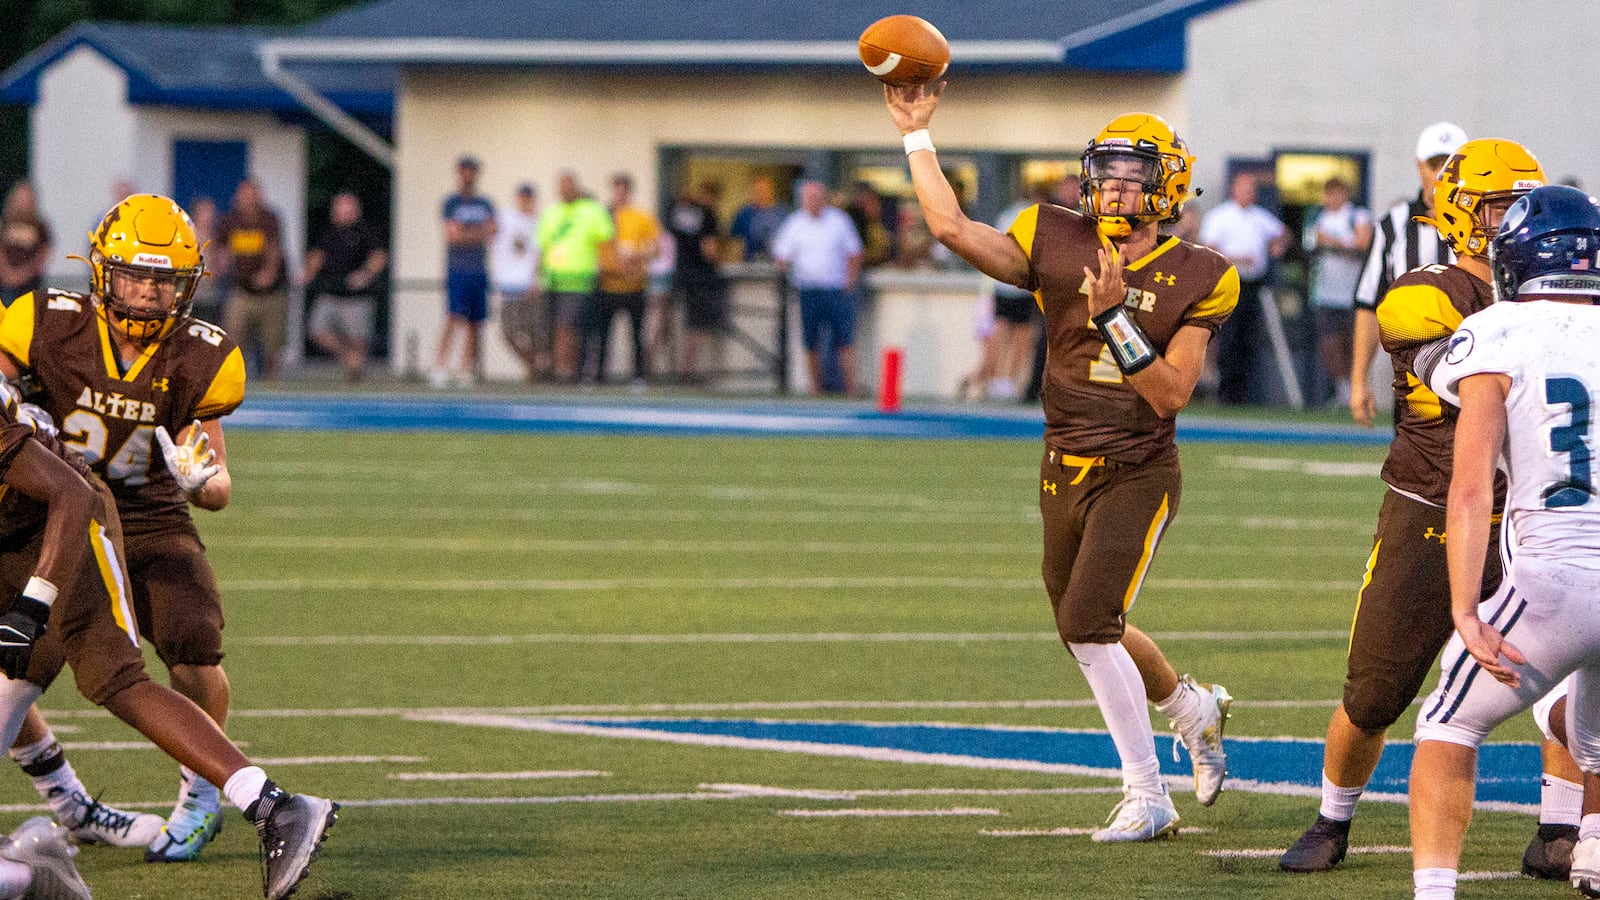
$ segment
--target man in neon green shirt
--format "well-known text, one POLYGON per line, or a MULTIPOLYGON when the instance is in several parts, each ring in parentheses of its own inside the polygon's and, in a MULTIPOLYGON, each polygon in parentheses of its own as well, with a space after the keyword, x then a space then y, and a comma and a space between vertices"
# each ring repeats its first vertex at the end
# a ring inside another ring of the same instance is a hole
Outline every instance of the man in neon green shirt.
POLYGON ((611 217, 604 206, 582 191, 573 172, 565 171, 558 176, 557 191, 559 201, 541 216, 538 230, 541 281, 547 295, 554 328, 554 347, 553 362, 556 377, 574 382, 579 376, 579 335, 582 324, 590 314, 599 274, 599 247, 615 235, 611 217))

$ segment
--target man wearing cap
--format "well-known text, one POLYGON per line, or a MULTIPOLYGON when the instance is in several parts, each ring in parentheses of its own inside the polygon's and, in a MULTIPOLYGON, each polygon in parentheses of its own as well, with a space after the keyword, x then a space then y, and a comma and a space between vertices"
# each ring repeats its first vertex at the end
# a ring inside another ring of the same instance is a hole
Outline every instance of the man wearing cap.
POLYGON ((1374 421, 1375 403, 1369 378, 1379 342, 1376 306, 1394 280, 1419 266, 1454 263, 1454 254, 1432 226, 1417 219, 1432 217, 1432 185, 1448 158, 1469 139, 1461 127, 1449 122, 1436 122, 1421 131, 1415 150, 1417 170, 1421 184, 1417 198, 1394 205, 1381 219, 1356 289, 1351 377, 1350 408, 1355 421, 1370 427, 1374 421))
POLYGON ((475 156, 463 155, 457 161, 458 190, 444 201, 442 213, 446 242, 446 274, 447 318, 438 343, 430 384, 436 388, 471 385, 477 378, 481 324, 487 317, 488 270, 486 250, 496 234, 496 214, 492 203, 475 192, 480 163, 475 156), (457 334, 462 336, 461 368, 453 372, 449 367, 451 347, 457 334))

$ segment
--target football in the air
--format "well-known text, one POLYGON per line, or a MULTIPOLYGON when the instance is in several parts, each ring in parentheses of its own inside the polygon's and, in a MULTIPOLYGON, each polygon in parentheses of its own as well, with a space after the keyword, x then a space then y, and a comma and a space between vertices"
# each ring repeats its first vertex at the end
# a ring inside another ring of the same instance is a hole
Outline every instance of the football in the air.
POLYGON ((858 49, 861 60, 871 74, 887 84, 898 86, 924 84, 936 80, 944 74, 950 61, 949 44, 938 29, 924 19, 911 15, 893 15, 881 19, 868 26, 859 37, 858 49))

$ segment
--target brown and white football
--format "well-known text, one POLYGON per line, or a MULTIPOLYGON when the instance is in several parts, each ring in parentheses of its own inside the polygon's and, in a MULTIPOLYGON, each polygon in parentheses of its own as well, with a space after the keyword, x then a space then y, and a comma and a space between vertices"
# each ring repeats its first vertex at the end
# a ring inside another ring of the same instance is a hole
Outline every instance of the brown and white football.
POLYGON ((859 55, 867 70, 881 81, 896 86, 923 84, 936 80, 944 74, 950 61, 949 44, 938 29, 922 18, 911 15, 892 15, 874 22, 863 31, 858 42, 859 55))

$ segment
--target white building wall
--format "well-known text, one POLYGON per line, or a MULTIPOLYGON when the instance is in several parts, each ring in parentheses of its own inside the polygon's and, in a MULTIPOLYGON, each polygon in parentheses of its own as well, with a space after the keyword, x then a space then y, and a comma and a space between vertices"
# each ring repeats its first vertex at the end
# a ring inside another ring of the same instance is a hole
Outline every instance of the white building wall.
POLYGON ((51 222, 55 247, 46 274, 55 284, 87 286, 89 269, 82 263, 65 259, 65 253, 84 253, 87 233, 96 225, 112 201, 113 184, 122 179, 133 177, 138 160, 136 111, 126 103, 127 81, 124 71, 88 47, 78 47, 58 61, 40 76, 38 101, 30 113, 31 178, 39 194, 41 210, 51 222))
POLYGON ((1585 90, 1594 66, 1595 9, 1571 0, 1526 0, 1520 3, 1462 0, 1440 5, 1361 0, 1330 3, 1305 0, 1248 0, 1191 21, 1186 81, 1190 142, 1200 159, 1195 183, 1222 198, 1223 165, 1230 156, 1265 156, 1275 147, 1369 150, 1372 154, 1373 205, 1383 207, 1418 190, 1413 148, 1420 129, 1437 120, 1455 121, 1473 137, 1505 137, 1528 145, 1553 179, 1576 175, 1590 191, 1600 188, 1600 118, 1586 110, 1585 90))
MULTIPOLYGON (((546 72, 412 70, 404 75, 396 102, 393 246, 396 285, 391 358, 397 369, 429 365, 444 314, 440 294, 408 285, 439 283, 443 272, 442 199, 454 188, 454 160, 467 151, 484 160, 479 189, 499 206, 510 201, 517 183, 535 181, 543 201, 553 196, 555 174, 572 168, 589 188, 601 193, 611 172, 633 172, 641 201, 650 205, 657 196, 657 152, 665 145, 740 147, 899 148, 897 133, 888 118, 878 85, 863 73, 827 75, 753 74, 640 77, 546 72)), ((1077 154, 1083 144, 1113 114, 1132 109, 1150 110, 1184 122, 1182 91, 1176 78, 1058 76, 955 77, 932 129, 936 143, 943 149, 994 149, 1077 154)), ((485 334, 486 372, 491 378, 514 378, 517 370, 497 335, 485 334)))

